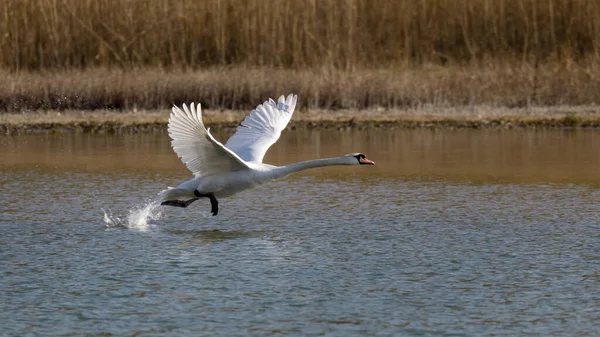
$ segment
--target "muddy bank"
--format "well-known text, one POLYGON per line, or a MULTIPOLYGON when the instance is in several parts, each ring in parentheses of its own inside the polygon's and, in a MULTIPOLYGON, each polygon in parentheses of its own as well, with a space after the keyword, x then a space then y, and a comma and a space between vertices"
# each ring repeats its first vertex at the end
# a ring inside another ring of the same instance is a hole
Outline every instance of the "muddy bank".
MULTIPOLYGON (((518 109, 487 107, 439 107, 431 106, 417 109, 403 110, 372 109, 368 110, 339 110, 331 111, 323 110, 298 110, 287 127, 292 130, 319 129, 419 128, 437 129, 448 128, 456 129, 467 128, 600 128, 600 110, 595 107, 541 107, 518 109)), ((106 111, 66 111, 60 112, 50 111, 0 115, 0 134, 11 135, 31 133, 112 133, 166 132, 170 110, 159 111, 132 111, 128 112, 106 111)), ((235 128, 249 112, 238 110, 204 110, 204 123, 213 128, 235 128)))

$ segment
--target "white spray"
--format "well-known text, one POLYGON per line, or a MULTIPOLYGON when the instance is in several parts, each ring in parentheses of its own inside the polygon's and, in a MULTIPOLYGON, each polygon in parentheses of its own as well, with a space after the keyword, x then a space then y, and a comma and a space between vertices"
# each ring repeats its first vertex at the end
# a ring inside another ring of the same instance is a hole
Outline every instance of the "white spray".
POLYGON ((104 214, 103 219, 107 227, 123 226, 132 229, 140 230, 144 231, 149 229, 151 226, 148 221, 161 219, 162 213, 159 202, 152 201, 140 206, 130 209, 125 217, 120 217, 111 213, 113 212, 102 210, 104 214))

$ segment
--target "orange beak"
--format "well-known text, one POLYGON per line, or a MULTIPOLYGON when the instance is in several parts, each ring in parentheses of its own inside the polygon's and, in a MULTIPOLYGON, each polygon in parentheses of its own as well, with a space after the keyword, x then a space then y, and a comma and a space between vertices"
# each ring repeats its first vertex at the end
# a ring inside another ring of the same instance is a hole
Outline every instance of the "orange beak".
POLYGON ((362 158, 358 161, 362 164, 371 165, 375 165, 375 163, 374 162, 370 160, 365 158, 362 158))

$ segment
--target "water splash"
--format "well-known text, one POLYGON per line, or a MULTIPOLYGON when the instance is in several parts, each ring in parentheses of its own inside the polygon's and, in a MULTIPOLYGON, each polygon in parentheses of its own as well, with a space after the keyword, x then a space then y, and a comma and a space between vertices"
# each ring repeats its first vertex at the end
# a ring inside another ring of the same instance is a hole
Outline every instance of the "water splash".
POLYGON ((119 226, 122 222, 122 220, 118 217, 114 215, 110 211, 110 209, 108 213, 103 207, 102 210, 104 214, 103 219, 106 225, 106 227, 112 227, 119 226))
POLYGON ((159 220, 162 216, 162 212, 159 203, 155 202, 151 202, 139 208, 130 210, 127 218, 128 228, 147 229, 149 226, 148 221, 153 220, 159 220))
POLYGON ((116 227, 121 226, 132 229, 143 230, 141 231, 148 230, 150 227, 149 221, 154 220, 159 220, 162 216, 162 212, 160 208, 160 204, 154 201, 152 201, 143 205, 135 207, 129 210, 126 216, 121 216, 113 215, 111 211, 102 210, 104 214, 103 219, 107 227, 116 227))

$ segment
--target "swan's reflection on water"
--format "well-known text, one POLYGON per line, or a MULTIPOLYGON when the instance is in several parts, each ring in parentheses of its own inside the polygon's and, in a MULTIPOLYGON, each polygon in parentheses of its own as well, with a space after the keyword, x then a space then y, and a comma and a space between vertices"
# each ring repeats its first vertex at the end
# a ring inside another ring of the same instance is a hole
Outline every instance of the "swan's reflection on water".
POLYGON ((210 229, 206 230, 198 229, 165 229, 164 231, 169 234, 178 235, 185 237, 185 242, 189 242, 190 244, 218 242, 228 240, 246 238, 261 237, 267 233, 266 231, 240 230, 230 230, 210 229))

